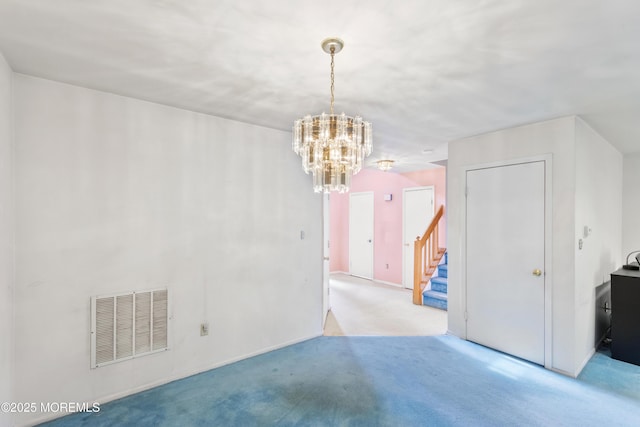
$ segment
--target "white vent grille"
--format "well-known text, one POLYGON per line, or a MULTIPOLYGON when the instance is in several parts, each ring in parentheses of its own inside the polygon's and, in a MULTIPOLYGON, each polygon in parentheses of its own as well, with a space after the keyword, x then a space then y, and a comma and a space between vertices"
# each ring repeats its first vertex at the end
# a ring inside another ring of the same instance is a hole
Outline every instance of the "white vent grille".
POLYGON ((95 309, 93 310, 92 316, 95 320, 94 332, 92 331, 92 352, 95 361, 94 366, 98 364, 114 360, 114 338, 115 334, 114 323, 114 298, 104 298, 95 301, 92 305, 95 309))
POLYGON ((151 296, 149 292, 138 294, 136 300, 136 325, 135 329, 136 333, 136 353, 145 353, 151 351, 151 347, 150 345, 152 336, 150 332, 151 328, 150 324, 151 320, 150 314, 151 310, 151 296))
POLYGON ((92 297, 91 302, 92 325, 91 332, 91 367, 93 368, 143 355, 166 350, 168 346, 168 291, 164 289, 145 292, 135 292, 105 297, 92 297))
POLYGON ((152 311, 153 317, 152 349, 155 351, 167 348, 168 344, 167 339, 167 330, 168 326, 167 322, 168 314, 168 304, 167 291, 162 292, 155 292, 153 299, 153 309, 152 311))

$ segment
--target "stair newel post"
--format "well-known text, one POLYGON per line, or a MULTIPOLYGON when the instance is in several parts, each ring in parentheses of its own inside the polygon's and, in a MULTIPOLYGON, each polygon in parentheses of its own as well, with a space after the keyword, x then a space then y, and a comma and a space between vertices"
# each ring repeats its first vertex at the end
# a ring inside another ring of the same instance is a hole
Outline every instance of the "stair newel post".
POLYGON ((422 305, 421 281, 422 261, 422 249, 420 243, 420 238, 418 237, 414 243, 414 264, 413 297, 413 303, 417 305, 422 305))

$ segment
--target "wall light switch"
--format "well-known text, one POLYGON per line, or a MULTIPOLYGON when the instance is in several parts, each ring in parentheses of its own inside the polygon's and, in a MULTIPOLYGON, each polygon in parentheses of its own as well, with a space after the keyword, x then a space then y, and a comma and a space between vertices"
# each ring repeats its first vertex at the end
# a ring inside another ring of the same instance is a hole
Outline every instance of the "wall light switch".
POLYGON ((384 201, 392 201, 392 194, 384 194, 384 201))

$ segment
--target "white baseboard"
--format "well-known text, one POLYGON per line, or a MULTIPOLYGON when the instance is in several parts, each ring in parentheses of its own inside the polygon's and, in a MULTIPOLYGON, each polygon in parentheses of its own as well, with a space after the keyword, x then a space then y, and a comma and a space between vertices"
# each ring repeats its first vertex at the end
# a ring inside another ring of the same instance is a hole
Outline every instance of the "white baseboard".
MULTIPOLYGON (((115 400, 144 391, 181 379, 186 378, 204 372, 256 356, 296 344, 318 337, 322 335, 322 330, 319 335, 314 335, 300 338, 265 348, 220 362, 206 365, 196 368, 179 372, 171 376, 124 391, 107 395, 93 400, 90 402, 96 402, 102 405, 111 401, 115 400)), ((71 413, 55 413, 53 414, 47 414, 31 420, 25 424, 16 424, 20 427, 25 427, 35 425, 63 417, 71 413)))
POLYGON ((374 279, 373 281, 377 283, 379 283, 396 287, 401 288, 403 288, 403 286, 404 285, 391 282, 379 280, 374 279))
MULTIPOLYGON (((370 280, 373 282, 392 286, 397 287, 403 288, 403 285, 401 284, 391 282, 375 279, 363 279, 366 280, 370 280)), ((330 272, 330 275, 336 275, 341 274, 349 276, 351 276, 352 275, 348 272, 340 271, 334 271, 330 272)), ((355 276, 352 277, 360 278, 361 277, 355 276)))
POLYGON ((596 349, 594 346, 589 352, 586 357, 578 367, 578 369, 577 369, 574 377, 577 377, 581 372, 589 361, 592 358, 596 351, 596 349))
POLYGON ((572 378, 576 378, 577 376, 572 373, 561 369, 550 367, 549 368, 545 367, 545 369, 547 369, 553 372, 572 378))

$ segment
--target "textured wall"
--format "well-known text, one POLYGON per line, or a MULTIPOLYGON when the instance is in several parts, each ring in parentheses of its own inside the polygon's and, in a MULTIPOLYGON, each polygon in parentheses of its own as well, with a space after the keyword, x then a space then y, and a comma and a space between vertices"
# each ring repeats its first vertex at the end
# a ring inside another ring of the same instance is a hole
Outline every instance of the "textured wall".
POLYGON ((625 258, 621 261, 626 261, 626 257, 630 252, 640 250, 640 197, 638 197, 640 190, 640 152, 625 155, 623 162, 623 184, 622 239, 622 256, 625 258))
MULTIPOLYGON (((290 134, 64 84, 18 75, 14 76, 15 98, 17 251, 16 310, 16 398, 20 401, 81 401, 111 398, 320 334, 322 317, 322 219, 321 196, 313 193, 310 181, 300 168, 298 159, 290 150, 290 134), (170 294, 170 351, 89 370, 90 328, 90 296, 145 289, 167 287, 170 294), (209 337, 199 336, 200 322, 209 322, 209 337)), ((27 415, 20 422, 33 422, 27 415)))
POLYGON ((621 267, 622 227, 622 201, 623 159, 620 153, 581 119, 576 118, 576 183, 575 206, 575 275, 576 297, 575 301, 576 331, 575 365, 576 373, 584 367, 594 351, 594 343, 603 336, 596 331, 597 320, 595 308, 597 304, 596 288, 610 280, 610 273, 621 267), (587 237, 583 236, 585 226, 591 230, 587 237), (583 242, 581 250, 578 243, 581 238, 583 242))
MULTIPOLYGON (((13 153, 11 116, 12 108, 12 72, 1 53, 0 55, 0 402, 12 402, 12 358, 14 331, 13 326, 14 257, 14 230, 13 226, 14 214, 13 183, 13 153)), ((10 415, 0 412, 0 425, 8 425, 10 421, 10 415)))

